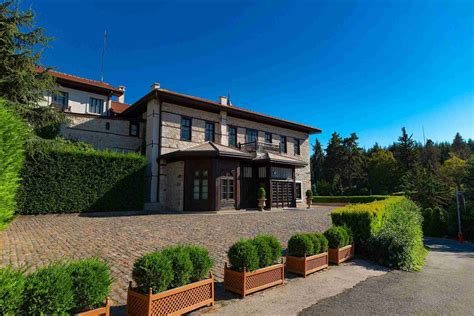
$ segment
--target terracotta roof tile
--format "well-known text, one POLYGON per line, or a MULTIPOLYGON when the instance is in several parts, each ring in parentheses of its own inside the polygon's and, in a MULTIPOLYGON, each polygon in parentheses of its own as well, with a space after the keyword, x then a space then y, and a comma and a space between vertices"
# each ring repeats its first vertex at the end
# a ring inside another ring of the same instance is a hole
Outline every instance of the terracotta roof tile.
POLYGON ((117 101, 112 101, 111 106, 112 111, 115 113, 121 113, 127 109, 130 105, 125 103, 121 103, 117 101))

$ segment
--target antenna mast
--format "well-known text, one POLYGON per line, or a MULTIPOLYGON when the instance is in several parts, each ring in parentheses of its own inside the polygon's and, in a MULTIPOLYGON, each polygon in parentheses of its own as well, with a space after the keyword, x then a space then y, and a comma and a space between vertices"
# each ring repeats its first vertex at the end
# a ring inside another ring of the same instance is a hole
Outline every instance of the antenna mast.
POLYGON ((106 31, 104 31, 103 36, 103 45, 101 59, 101 67, 100 74, 101 80, 103 83, 104 79, 104 60, 106 45, 107 34, 106 31))

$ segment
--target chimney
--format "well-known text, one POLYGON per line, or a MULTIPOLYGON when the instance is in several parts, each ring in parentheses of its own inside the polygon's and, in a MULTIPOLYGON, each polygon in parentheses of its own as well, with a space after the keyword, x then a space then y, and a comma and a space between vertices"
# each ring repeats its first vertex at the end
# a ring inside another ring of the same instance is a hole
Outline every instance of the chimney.
POLYGON ((228 105, 228 98, 225 96, 220 96, 219 99, 219 103, 222 105, 228 105))
POLYGON ((122 95, 118 97, 118 102, 123 103, 125 103, 125 86, 119 86, 119 90, 123 92, 122 95))
POLYGON ((156 89, 160 89, 160 83, 154 82, 156 83, 154 83, 151 85, 151 89, 152 91, 156 89))

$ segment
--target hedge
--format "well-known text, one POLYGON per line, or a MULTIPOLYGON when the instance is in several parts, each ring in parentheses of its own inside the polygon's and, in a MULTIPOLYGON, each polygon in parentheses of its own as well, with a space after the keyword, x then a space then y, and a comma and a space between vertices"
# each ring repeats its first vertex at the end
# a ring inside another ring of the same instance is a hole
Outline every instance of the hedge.
POLYGON ((371 195, 369 196, 313 196, 312 201, 315 203, 369 203, 375 201, 384 200, 390 196, 380 195, 371 195))
POLYGON ((22 180, 20 189, 18 193, 18 204, 17 213, 25 214, 64 213, 74 212, 142 210, 145 199, 145 171, 147 163, 146 158, 137 154, 129 154, 95 150, 84 145, 76 145, 65 141, 51 140, 36 140, 28 143, 25 166, 22 170, 22 180))
POLYGON ((421 214, 419 208, 415 203, 404 197, 400 196, 390 197, 384 200, 363 204, 355 204, 336 209, 331 212, 331 216, 333 224, 339 226, 347 226, 352 232, 356 248, 360 252, 388 266, 410 271, 419 270, 423 265, 426 252, 423 245, 422 220, 421 214), (384 251, 390 251, 390 256, 383 252, 379 251, 381 247, 385 247, 384 251))
POLYGON ((0 100, 0 230, 3 229, 12 218, 16 207, 16 194, 20 179, 20 173, 24 160, 24 149, 26 132, 26 128, 22 121, 5 108, 4 102, 0 100))

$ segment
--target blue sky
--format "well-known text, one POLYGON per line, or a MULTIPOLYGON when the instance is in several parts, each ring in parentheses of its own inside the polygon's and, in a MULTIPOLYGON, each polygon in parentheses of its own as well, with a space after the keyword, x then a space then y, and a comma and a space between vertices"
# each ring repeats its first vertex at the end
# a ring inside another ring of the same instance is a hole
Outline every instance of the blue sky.
POLYGON ((23 7, 31 5, 37 14, 37 24, 43 27, 54 40, 41 61, 62 71, 94 79, 100 79, 100 59, 103 31, 107 30, 107 47, 105 61, 105 82, 127 86, 126 101, 133 102, 146 93, 153 82, 160 82, 163 88, 214 100, 230 92, 233 103, 238 106, 322 128, 324 133, 317 136, 325 146, 333 130, 346 137, 352 132, 359 134, 361 146, 370 147, 375 141, 385 146, 396 140, 403 125, 418 141, 423 139, 422 126, 427 137, 437 141, 451 140, 458 130, 465 138, 474 138, 474 2, 458 0, 444 1, 385 1, 381 0, 363 1, 146 1, 74 1, 22 0, 23 7))

